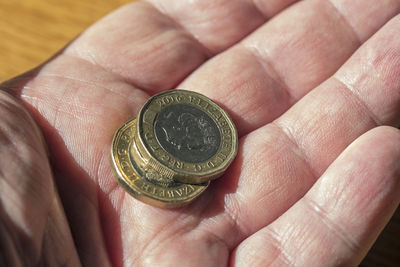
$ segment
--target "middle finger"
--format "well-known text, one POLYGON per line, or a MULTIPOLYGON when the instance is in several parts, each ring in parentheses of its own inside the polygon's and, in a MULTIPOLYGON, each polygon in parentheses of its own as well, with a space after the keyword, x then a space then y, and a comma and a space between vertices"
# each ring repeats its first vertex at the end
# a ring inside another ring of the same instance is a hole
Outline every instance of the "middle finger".
POLYGON ((357 48, 400 9, 400 1, 396 0, 380 1, 366 0, 308 0, 299 3, 286 10, 259 29, 237 45, 209 61, 191 75, 178 87, 200 92, 223 104, 230 112, 237 125, 239 134, 243 135, 271 121, 283 113, 296 101, 335 72, 357 48))

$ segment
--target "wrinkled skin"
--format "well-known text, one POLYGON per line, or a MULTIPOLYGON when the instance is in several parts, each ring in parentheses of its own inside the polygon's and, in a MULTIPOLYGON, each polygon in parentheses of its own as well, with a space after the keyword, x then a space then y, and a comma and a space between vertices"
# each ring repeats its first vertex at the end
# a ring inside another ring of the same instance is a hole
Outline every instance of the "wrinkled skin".
POLYGON ((399 176, 400 134, 396 127, 400 122, 400 38, 400 1, 350 0, 292 0, 248 1, 244 0, 160 1, 153 0, 124 6, 89 28, 50 60, 32 71, 0 85, 0 266, 80 266, 356 266, 362 259, 398 205, 400 196, 399 176), (187 207, 172 210, 156 208, 137 201, 117 185, 109 163, 111 139, 117 128, 136 114, 143 103, 153 94, 173 88, 181 88, 203 93, 223 106, 231 114, 240 135, 239 154, 225 175, 213 183, 201 197, 187 207))

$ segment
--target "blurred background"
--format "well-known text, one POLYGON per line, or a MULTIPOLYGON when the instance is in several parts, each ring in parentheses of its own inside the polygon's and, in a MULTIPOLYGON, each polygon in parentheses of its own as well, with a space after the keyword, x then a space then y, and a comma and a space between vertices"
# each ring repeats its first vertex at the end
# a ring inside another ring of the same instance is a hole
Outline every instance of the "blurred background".
MULTIPOLYGON (((114 9, 131 1, 126 0, 14 0, 0 0, 0 82, 8 79, 24 72, 40 64, 49 58, 90 25, 114 9)), ((398 209, 394 216, 360 266, 369 267, 400 267, 400 209, 398 209)))
POLYGON ((86 28, 94 22, 116 8, 131 1, 126 0, 30 0, 0 0, 0 81, 6 80, 40 64, 64 46, 86 28))

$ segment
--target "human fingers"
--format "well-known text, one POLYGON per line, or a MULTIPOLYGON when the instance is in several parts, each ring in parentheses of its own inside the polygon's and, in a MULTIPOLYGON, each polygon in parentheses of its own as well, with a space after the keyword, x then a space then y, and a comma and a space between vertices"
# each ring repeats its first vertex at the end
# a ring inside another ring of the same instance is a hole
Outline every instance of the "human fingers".
POLYGON ((62 207, 55 190, 44 144, 39 129, 27 111, 9 95, 0 90, 0 237, 1 252, 0 261, 0 266, 34 266, 42 263, 71 266, 79 266, 80 263, 62 207))
MULTIPOLYGON (((251 133, 241 139, 238 157, 223 178, 215 181, 209 190, 196 202, 190 206, 190 212, 179 217, 183 225, 175 222, 173 233, 181 233, 168 240, 175 244, 180 244, 179 248, 189 254, 193 254, 200 244, 192 245, 191 240, 207 240, 200 245, 209 244, 212 249, 203 260, 217 259, 223 263, 224 257, 214 255, 226 255, 242 240, 272 222, 299 200, 310 188, 316 180, 346 147, 359 136, 377 125, 370 115, 375 114, 381 124, 396 124, 395 119, 399 117, 399 63, 399 42, 396 37, 400 29, 399 18, 395 18, 359 49, 337 74, 304 97, 288 111, 274 122, 251 133), (358 73, 352 86, 360 90, 360 100, 353 94, 347 93, 343 83, 336 81, 346 73, 358 73), (375 88, 379 88, 381 93, 363 104, 363 96, 375 88), (358 77, 368 77, 367 81, 358 77), (385 46, 379 46, 384 41, 385 46)), ((162 231, 162 235, 156 235, 146 248, 150 248, 150 252, 146 253, 147 259, 159 259, 166 247, 159 244, 172 232, 162 231)), ((153 210, 147 209, 142 218, 151 226, 156 225, 161 229, 160 222, 150 221, 155 217, 153 210)), ((173 249, 177 246, 169 245, 168 249, 173 249)), ((133 228, 133 220, 129 226, 133 228)))
POLYGON ((190 75, 179 87, 200 92, 214 99, 228 109, 233 117, 241 135, 245 134, 272 121, 280 115, 303 96, 334 73, 352 54, 355 50, 400 10, 400 1, 396 0, 385 1, 361 0, 352 1, 334 0, 328 1, 310 0, 300 2, 285 10, 250 35, 237 45, 212 59, 190 75))
MULTIPOLYGON (((139 88, 146 89, 149 93, 172 88, 186 76, 210 57, 225 49, 242 38, 266 20, 265 16, 258 9, 252 1, 206 0, 208 1, 176 1, 167 4, 161 1, 136 2, 123 7, 101 20, 86 31, 66 50, 64 54, 82 59, 116 74, 122 79, 139 88)), ((289 0, 283 1, 273 0, 274 7, 271 11, 271 16, 295 0, 289 0)))
POLYGON ((326 169, 349 144, 365 132, 379 125, 399 125, 400 110, 399 76, 400 68, 400 44, 397 37, 400 31, 400 16, 393 19, 357 51, 355 55, 332 77, 304 97, 289 110, 274 122, 248 134, 240 142, 238 157, 224 177, 214 183, 213 191, 215 207, 208 214, 214 214, 217 210, 221 212, 210 220, 204 219, 203 227, 209 231, 221 233, 220 239, 225 240, 228 246, 233 246, 242 239, 270 223, 282 214, 303 196, 326 169), (351 88, 340 81, 351 82, 351 88), (370 96, 375 90, 379 91, 370 96))
POLYGON ((395 210, 400 200, 400 167, 398 163, 400 159, 400 130, 390 127, 379 127, 368 132, 351 144, 332 164, 308 193, 283 215, 270 225, 262 229, 241 243, 233 254, 231 266, 325 266, 357 266, 365 255, 395 210))
POLYGON ((221 52, 241 39, 268 19, 272 18, 277 13, 298 0, 292 0, 255 1, 241 0, 229 1, 225 0, 207 1, 177 1, 171 0, 167 1, 157 0, 147 0, 168 16, 174 19, 184 28, 194 36, 210 51, 214 54, 221 52))

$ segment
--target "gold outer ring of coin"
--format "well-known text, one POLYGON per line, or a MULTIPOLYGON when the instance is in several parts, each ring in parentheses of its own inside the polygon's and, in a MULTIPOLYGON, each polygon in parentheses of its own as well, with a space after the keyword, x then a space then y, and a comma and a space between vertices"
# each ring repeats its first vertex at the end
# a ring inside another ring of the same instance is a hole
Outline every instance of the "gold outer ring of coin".
POLYGON ((225 110, 210 99, 200 94, 194 92, 183 90, 171 90, 151 97, 141 109, 137 118, 137 126, 135 138, 137 150, 132 150, 132 158, 138 158, 133 154, 138 151, 142 156, 143 161, 138 164, 144 166, 149 166, 170 179, 184 183, 197 184, 218 178, 222 175, 236 156, 238 147, 238 137, 235 125, 225 110), (178 104, 187 105, 200 110, 208 115, 215 123, 218 128, 221 139, 219 147, 215 154, 209 158, 201 162, 189 162, 178 159, 163 149, 155 136, 154 125, 157 117, 163 109, 178 104))
POLYGON ((174 182, 167 186, 160 184, 156 181, 146 178, 143 170, 139 168, 135 164, 131 159, 129 151, 132 147, 136 130, 136 119, 132 119, 119 128, 115 134, 112 142, 111 155, 112 167, 119 184, 123 188, 130 194, 137 199, 143 202, 157 207, 168 208, 177 208, 187 205, 205 191, 209 184, 209 182, 201 184, 186 184, 174 182))

